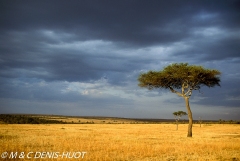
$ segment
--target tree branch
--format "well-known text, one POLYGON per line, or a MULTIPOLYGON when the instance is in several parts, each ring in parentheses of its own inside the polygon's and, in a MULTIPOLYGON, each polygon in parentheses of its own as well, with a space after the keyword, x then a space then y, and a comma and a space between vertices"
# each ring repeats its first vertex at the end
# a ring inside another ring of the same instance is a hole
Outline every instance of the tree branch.
POLYGON ((182 97, 184 97, 184 95, 179 92, 175 90, 171 87, 168 88, 170 89, 172 93, 176 93, 178 95, 182 97))
POLYGON ((190 88, 189 88, 187 92, 184 94, 186 97, 190 97, 192 93, 192 90, 194 89, 190 88))

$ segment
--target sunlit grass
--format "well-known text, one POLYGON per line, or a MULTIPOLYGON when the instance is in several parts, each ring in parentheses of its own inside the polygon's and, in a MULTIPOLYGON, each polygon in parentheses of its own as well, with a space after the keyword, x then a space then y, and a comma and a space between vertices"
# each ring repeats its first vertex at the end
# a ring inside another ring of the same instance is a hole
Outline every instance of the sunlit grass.
MULTIPOLYGON (((138 161, 163 160, 220 160, 240 160, 240 126, 227 124, 223 125, 219 124, 203 125, 200 129, 199 125, 194 125, 193 130, 193 138, 187 138, 187 124, 180 124, 177 132, 176 129, 176 125, 170 124, 71 124, 43 125, 12 125, 0 124, 0 153, 5 152, 25 152, 25 154, 29 152, 87 152, 83 158, 78 158, 78 160, 95 161, 102 161, 107 160, 111 161, 130 160, 138 161)), ((37 160, 67 160, 59 157, 50 159, 42 158, 37 160)), ((34 158, 30 159, 24 159, 27 160, 34 160, 34 158)))

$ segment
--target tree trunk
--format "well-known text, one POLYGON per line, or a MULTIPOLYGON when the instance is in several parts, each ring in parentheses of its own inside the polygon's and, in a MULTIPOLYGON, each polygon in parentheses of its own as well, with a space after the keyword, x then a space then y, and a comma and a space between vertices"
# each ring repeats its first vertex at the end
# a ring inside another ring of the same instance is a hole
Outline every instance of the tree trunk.
POLYGON ((192 127, 193 121, 192 114, 189 103, 189 98, 188 97, 184 97, 186 105, 186 106, 188 113, 189 123, 188 128, 188 132, 187 137, 192 137, 192 127))
POLYGON ((176 130, 178 130, 178 120, 176 120, 176 130))

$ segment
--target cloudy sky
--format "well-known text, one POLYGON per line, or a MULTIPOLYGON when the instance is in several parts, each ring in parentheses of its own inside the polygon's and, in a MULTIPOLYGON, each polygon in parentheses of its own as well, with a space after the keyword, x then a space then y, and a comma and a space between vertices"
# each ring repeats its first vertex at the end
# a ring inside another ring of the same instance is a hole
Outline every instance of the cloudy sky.
POLYGON ((173 119, 172 113, 179 110, 186 111, 184 99, 166 90, 155 90, 151 91, 138 87, 137 79, 140 73, 152 70, 160 70, 172 63, 186 62, 190 64, 201 65, 207 68, 216 69, 222 72, 221 79, 221 87, 207 88, 202 88, 200 92, 195 91, 190 99, 190 104, 194 118, 235 120, 240 118, 240 5, 240 1, 236 0, 223 1, 219 0, 204 1, 164 0, 160 1, 156 0, 76 0, 70 1, 64 0, 44 0, 34 1, 30 0, 20 1, 1 0, 0 4, 0 113, 58 114, 63 115, 88 116, 106 116, 140 118, 152 118, 173 119))

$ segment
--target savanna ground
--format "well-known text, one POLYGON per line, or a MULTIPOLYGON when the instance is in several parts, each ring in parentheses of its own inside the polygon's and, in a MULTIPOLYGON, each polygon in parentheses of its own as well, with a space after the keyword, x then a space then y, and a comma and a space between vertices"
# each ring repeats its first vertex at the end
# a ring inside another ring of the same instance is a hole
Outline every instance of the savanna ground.
POLYGON ((165 161, 181 160, 185 161, 190 160, 207 160, 211 161, 218 160, 222 161, 229 160, 235 161, 240 159, 240 125, 234 124, 203 124, 201 128, 197 123, 193 127, 193 138, 187 138, 187 124, 179 124, 178 131, 176 131, 176 125, 172 124, 39 124, 35 125, 25 124, 0 124, 0 160, 39 160, 46 161, 50 160, 54 161, 65 160, 102 161, 156 161, 167 160, 165 161), (42 159, 38 152, 58 152, 59 156, 48 158, 42 154, 42 159), (6 151, 9 157, 12 152, 18 152, 16 159, 3 159, 2 156, 6 156, 6 151), (83 159, 80 153, 75 153, 77 158, 70 158, 74 152, 85 152, 83 159), (24 152, 24 158, 17 159, 20 155, 20 152, 24 152), (63 153, 69 155, 61 156, 63 153), (28 153, 30 158, 26 158, 28 153))

